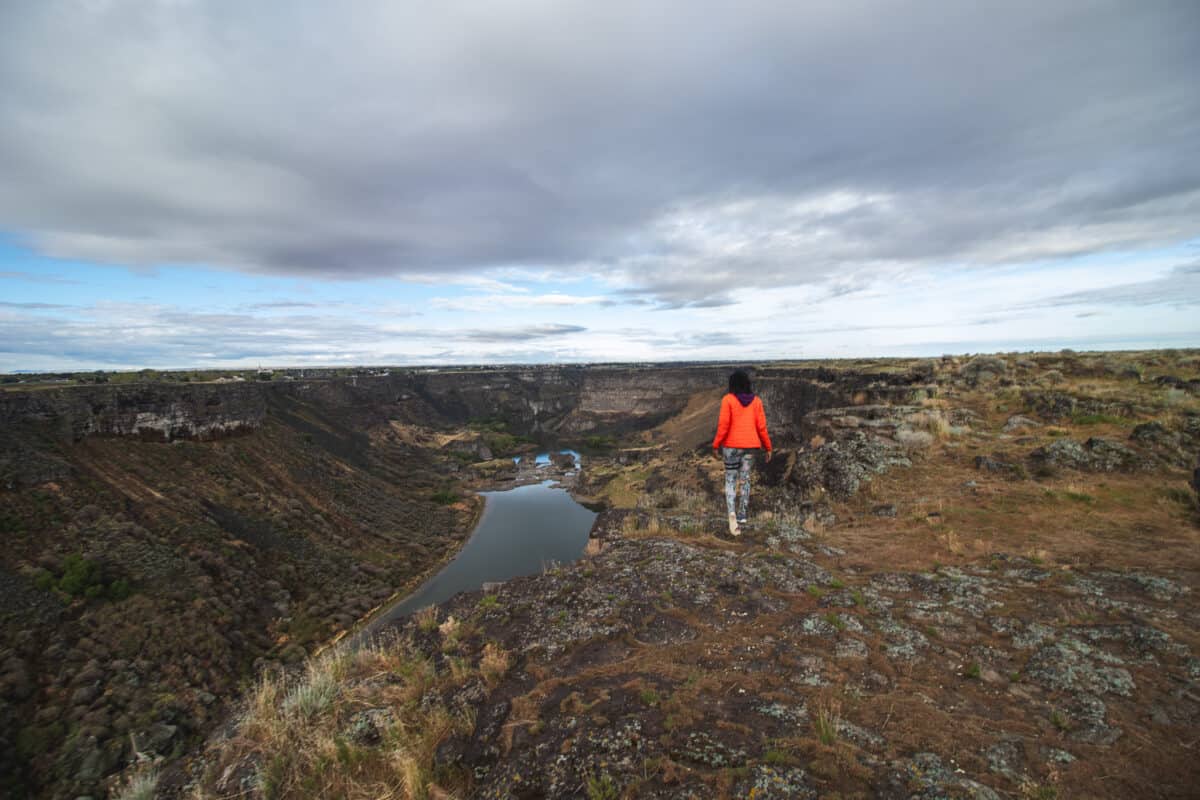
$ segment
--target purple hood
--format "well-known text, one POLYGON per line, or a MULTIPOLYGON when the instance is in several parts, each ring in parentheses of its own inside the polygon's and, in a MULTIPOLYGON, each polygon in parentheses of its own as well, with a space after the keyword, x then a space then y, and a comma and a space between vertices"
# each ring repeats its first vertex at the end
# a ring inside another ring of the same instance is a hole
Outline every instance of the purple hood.
POLYGON ((755 397, 755 393, 735 393, 734 396, 736 397, 743 407, 748 407, 755 397))

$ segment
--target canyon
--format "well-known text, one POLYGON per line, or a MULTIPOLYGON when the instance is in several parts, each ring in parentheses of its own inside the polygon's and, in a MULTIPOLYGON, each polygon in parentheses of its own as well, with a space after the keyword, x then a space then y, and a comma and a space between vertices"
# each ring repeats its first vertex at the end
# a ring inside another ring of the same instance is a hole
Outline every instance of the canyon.
MULTIPOLYGON (((371 784, 331 783, 344 757, 364 770, 395 761, 384 745, 417 714, 437 737, 417 760, 424 789, 396 796, 789 796, 902 794, 1104 787, 1093 767, 1149 737, 1166 754, 1195 727, 1195 502, 1185 481, 1200 440, 1192 353, 1036 354, 956 359, 767 364, 753 371, 778 454, 756 472, 755 515, 742 538, 724 532, 719 463, 708 454, 717 405, 732 365, 617 365, 411 370, 319 380, 14 388, 0 393, 0 526, 5 536, 0 674, 1 786, 12 797, 116 796, 151 764, 161 794, 305 796, 305 780, 335 794, 371 784), (584 560, 456 599, 394 627, 395 645, 352 657, 331 646, 374 610, 396 600, 452 556, 480 514, 478 491, 512 483, 518 458, 548 445, 577 446, 585 457, 572 493, 600 513, 584 560), (334 760, 319 769, 289 748, 278 765, 224 730, 260 730, 267 686, 277 690, 274 722, 334 760), (294 719, 295 695, 328 663, 342 664, 331 707, 294 719), (403 698, 370 697, 370 720, 345 722, 379 685, 358 682, 355 658, 378 658, 403 698), (1001 696, 1012 711, 1007 737, 979 739, 983 706, 1001 696), (973 734, 956 746, 933 734, 956 705, 973 734), (1167 709, 1145 730, 1123 697, 1167 709), (909 710, 896 738, 884 703, 909 710), (926 696, 924 711, 901 699, 926 696)), ((1161 797, 1192 777, 1182 762, 1163 772, 1161 797)))

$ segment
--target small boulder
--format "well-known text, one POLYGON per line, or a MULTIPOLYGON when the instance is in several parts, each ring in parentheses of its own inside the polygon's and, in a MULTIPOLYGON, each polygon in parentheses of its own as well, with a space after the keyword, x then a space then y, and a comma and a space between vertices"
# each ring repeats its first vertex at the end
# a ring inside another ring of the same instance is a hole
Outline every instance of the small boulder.
POLYGON ((71 700, 73 706, 87 706, 100 696, 101 691, 98 685, 93 684, 81 687, 73 692, 71 700))
POLYGON ((1025 477, 1025 471, 1023 467, 1017 464, 1013 464, 988 455, 980 455, 975 458, 974 463, 976 470, 985 471, 1011 478, 1020 478, 1025 477))
POLYGON ((384 735, 395 722, 395 717, 391 709, 381 707, 366 709, 357 713, 350 721, 345 732, 348 739, 356 744, 366 746, 374 746, 381 743, 384 735))
POLYGON ((140 751, 149 753, 164 754, 170 752, 171 746, 178 734, 179 730, 177 726, 157 721, 146 730, 136 735, 135 740, 140 751))
POLYGON ((1041 423, 1027 417, 1020 415, 1013 415, 1008 419, 1003 427, 1003 431, 1007 433, 1033 428, 1041 427, 1041 423))
POLYGON ((1006 359, 995 356, 986 355, 975 357, 960 369, 960 375, 966 379, 969 384, 973 385, 991 382, 1004 375, 1008 369, 1008 363, 1006 359))

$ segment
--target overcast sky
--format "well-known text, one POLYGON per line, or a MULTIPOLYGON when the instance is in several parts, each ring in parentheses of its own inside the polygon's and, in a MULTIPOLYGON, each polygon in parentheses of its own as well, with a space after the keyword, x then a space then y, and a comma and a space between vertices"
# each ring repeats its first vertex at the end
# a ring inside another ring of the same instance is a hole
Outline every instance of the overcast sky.
POLYGON ((938 2, 594 2, 270 2, 0 1, 0 370, 286 364, 803 358, 1056 348, 1099 349, 1200 345, 1200 4, 1195 0, 938 2))

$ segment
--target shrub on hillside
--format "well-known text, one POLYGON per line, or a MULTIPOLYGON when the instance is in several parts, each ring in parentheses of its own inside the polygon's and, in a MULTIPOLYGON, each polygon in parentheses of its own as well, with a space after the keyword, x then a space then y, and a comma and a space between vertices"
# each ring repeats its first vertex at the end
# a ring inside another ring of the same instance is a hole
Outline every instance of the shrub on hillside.
POLYGON ((102 565, 79 554, 70 554, 63 560, 62 575, 56 576, 44 569, 36 573, 33 579, 36 586, 44 590, 57 590, 72 597, 101 598, 116 601, 122 600, 132 595, 132 587, 128 580, 121 578, 111 578, 106 575, 102 565))
POLYGON ((902 429, 896 432, 896 440, 907 452, 912 453, 929 449, 932 445, 934 439, 933 435, 926 431, 922 431, 906 429, 902 429))

